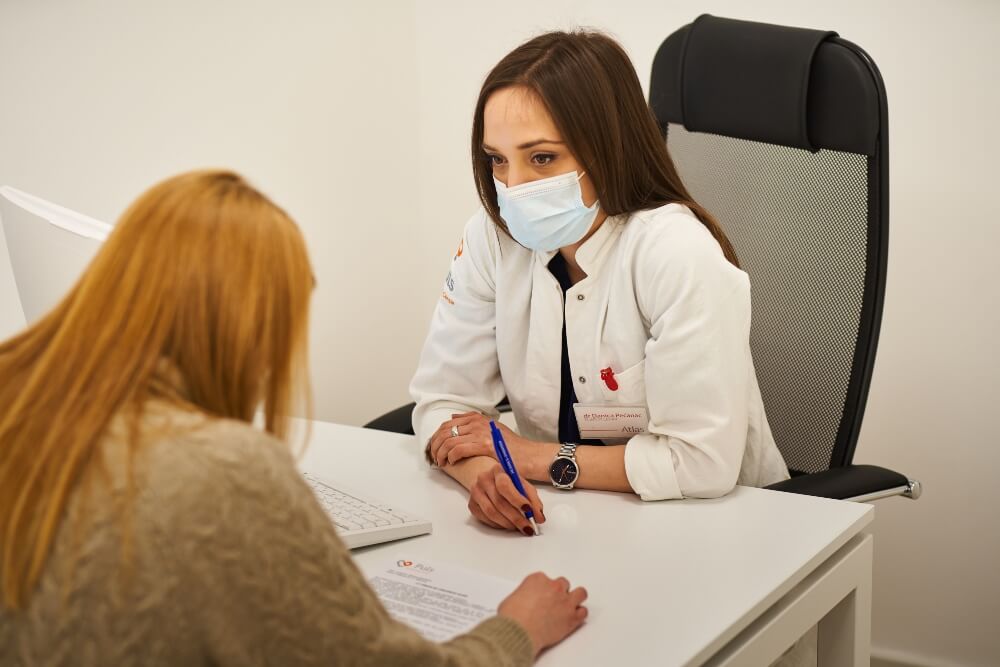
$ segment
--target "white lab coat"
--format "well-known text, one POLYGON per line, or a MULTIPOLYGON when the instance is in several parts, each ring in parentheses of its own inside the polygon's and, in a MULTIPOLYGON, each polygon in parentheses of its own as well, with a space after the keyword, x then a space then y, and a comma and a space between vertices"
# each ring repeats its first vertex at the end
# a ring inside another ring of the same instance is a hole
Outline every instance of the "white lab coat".
MULTIPOLYGON (((583 404, 646 405, 649 416, 648 432, 624 440, 626 473, 631 487, 644 500, 721 496, 738 484, 763 486, 789 477, 767 423, 749 349, 750 287, 747 275, 729 263, 706 227, 684 206, 672 204, 657 209, 609 218, 576 253, 576 260, 587 276, 566 293, 565 313, 570 364, 578 401, 583 404), (612 392, 601 378, 601 370, 610 366, 620 387, 612 392)), ((563 291, 546 266, 554 252, 530 252, 496 229, 482 209, 467 222, 461 244, 452 261, 410 389, 416 404, 412 420, 419 442, 426 443, 435 430, 455 412, 476 411, 496 416, 495 404, 507 395, 521 435, 533 440, 556 442, 560 401, 563 291)))

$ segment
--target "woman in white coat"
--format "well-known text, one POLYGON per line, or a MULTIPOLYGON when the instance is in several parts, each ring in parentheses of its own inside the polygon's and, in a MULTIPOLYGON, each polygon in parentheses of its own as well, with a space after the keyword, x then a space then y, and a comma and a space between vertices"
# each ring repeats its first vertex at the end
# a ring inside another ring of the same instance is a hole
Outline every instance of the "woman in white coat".
POLYGON ((520 475, 565 489, 586 488, 636 493, 644 500, 722 496, 738 484, 764 486, 789 476, 768 426, 749 349, 750 284, 722 230, 708 212, 693 201, 676 172, 626 53, 613 39, 596 32, 555 32, 536 37, 508 54, 486 77, 475 112, 472 135, 473 169, 482 207, 467 223, 447 277, 412 384, 414 429, 430 460, 468 489, 471 514, 489 526, 534 534, 523 514, 530 508, 541 522, 545 514, 533 486, 525 484, 527 499, 517 492, 496 461, 488 423, 504 396, 508 397, 520 433, 502 428, 520 475))

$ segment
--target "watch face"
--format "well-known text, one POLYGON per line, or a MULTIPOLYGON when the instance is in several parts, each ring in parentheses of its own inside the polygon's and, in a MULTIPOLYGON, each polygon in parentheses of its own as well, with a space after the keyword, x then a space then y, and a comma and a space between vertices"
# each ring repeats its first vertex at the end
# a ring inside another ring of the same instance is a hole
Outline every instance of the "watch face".
POLYGON ((550 467, 550 474, 551 478, 555 484, 563 485, 567 485, 575 481, 578 475, 578 470, 577 466, 572 460, 565 458, 557 458, 550 467))

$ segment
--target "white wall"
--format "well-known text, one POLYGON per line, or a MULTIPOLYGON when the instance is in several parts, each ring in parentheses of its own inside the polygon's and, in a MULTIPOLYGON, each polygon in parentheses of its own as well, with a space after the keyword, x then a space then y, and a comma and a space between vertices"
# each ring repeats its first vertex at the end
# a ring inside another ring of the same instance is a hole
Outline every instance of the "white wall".
MULTIPOLYGON (((176 170, 209 164, 235 167, 257 181, 300 221, 309 240, 320 283, 315 300, 312 352, 318 417, 356 424, 406 399, 405 388, 461 227, 476 204, 467 158, 470 114, 482 78, 495 61, 520 41, 545 29, 583 24, 605 28, 623 41, 644 80, 661 39, 700 13, 836 30, 865 48, 881 67, 890 99, 892 224, 888 289, 880 350, 857 460, 895 467, 921 479, 928 489, 921 501, 886 500, 877 504, 874 643, 880 654, 929 665, 992 665, 1000 658, 1000 638, 993 627, 1000 612, 1000 535, 993 515, 1000 505, 1000 450, 986 417, 999 396, 997 355, 999 206, 995 198, 1000 49, 993 45, 1000 7, 986 0, 943 3, 844 1, 825 7, 784 0, 756 2, 534 2, 478 3, 420 0, 392 3, 392 13, 357 3, 199 3, 183 0, 157 10, 127 2, 0 2, 0 181, 110 220, 146 185, 176 170)), ((0 309, 4 306, 5 257, 0 254, 0 309)))
MULTIPOLYGON (((416 217, 416 130, 411 111, 416 85, 412 4, 399 2, 391 16, 367 3, 296 2, 288 3, 177 0, 169 3, 99 2, 0 2, 0 181, 111 222, 140 191, 167 175, 195 167, 228 166, 245 173, 299 220, 311 249, 319 285, 315 293, 312 336, 317 415, 329 420, 357 423, 406 398, 405 383, 413 367, 428 303, 417 301, 409 277, 425 264, 411 249, 420 235, 416 217)), ((0 281, 5 280, 7 255, 0 256, 0 281)))

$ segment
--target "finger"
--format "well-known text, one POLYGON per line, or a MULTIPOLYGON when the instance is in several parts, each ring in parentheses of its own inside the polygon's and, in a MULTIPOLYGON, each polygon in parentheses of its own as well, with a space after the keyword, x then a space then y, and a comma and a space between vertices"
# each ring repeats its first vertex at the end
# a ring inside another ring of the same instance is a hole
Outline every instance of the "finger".
POLYGON ((516 508, 523 513, 526 505, 529 509, 533 509, 528 498, 521 494, 514 485, 510 477, 500 470, 498 470, 495 476, 495 485, 498 492, 506 501, 510 505, 516 508))
POLYGON ((465 435, 458 437, 450 437, 438 448, 435 460, 440 467, 448 463, 454 463, 464 458, 476 455, 488 455, 489 453, 482 444, 480 436, 472 435, 465 435), (451 455, 458 447, 463 449, 456 455, 451 455))
POLYGON ((465 426, 465 432, 462 432, 462 426, 454 420, 449 420, 442 423, 432 437, 430 443, 430 451, 431 457, 438 465, 442 464, 443 458, 440 450, 442 446, 451 439, 457 437, 461 437, 469 434, 470 429, 465 426), (452 432, 453 427, 459 431, 459 436, 454 436, 452 432))
MULTIPOLYGON (((495 509, 506 518, 513 528, 525 533, 525 535, 534 533, 521 508, 524 504, 523 499, 516 505, 509 502, 498 490, 496 486, 488 486, 484 489, 486 494, 495 509)), ((504 474, 501 479, 510 483, 509 478, 504 474)))
MULTIPOLYGON (((544 514, 539 510, 540 502, 537 502, 537 495, 534 503, 528 498, 517 490, 509 476, 503 475, 497 482, 505 500, 520 510, 520 515, 526 518, 529 511, 537 524, 545 523, 544 514)), ((526 493, 530 493, 534 491, 533 487, 525 480, 521 481, 526 493)), ((534 533, 534 527, 530 528, 534 533)))
POLYGON ((506 531, 508 529, 492 521, 487 517, 485 515, 478 506, 477 506, 472 514, 479 522, 488 527, 495 530, 501 530, 506 531))
POLYGON ((503 527, 490 520, 482 511, 478 504, 470 500, 468 506, 471 514, 480 522, 494 529, 503 529, 503 527))
POLYGON ((559 591, 563 592, 568 593, 570 585, 568 580, 564 577, 557 577, 554 581, 559 591))
POLYGON ((483 514, 497 527, 505 530, 514 531, 522 531, 509 517, 504 515, 491 501, 487 496, 479 506, 483 514))
POLYGON ((480 425, 472 418, 460 418, 444 421, 438 428, 432 439, 446 440, 452 437, 459 437, 480 430, 480 425), (453 427, 459 431, 459 436, 455 436, 452 432, 453 427))
POLYGON ((511 504, 504 496, 499 493, 495 486, 488 486, 483 489, 487 497, 495 510, 501 514, 514 528, 527 534, 533 530, 525 517, 520 505, 511 504))
POLYGON ((447 423, 457 425, 462 435, 469 433, 479 433, 483 434, 492 442, 491 430, 489 426, 490 418, 478 413, 474 413, 469 415, 457 417, 452 419, 447 423))
POLYGON ((483 523, 491 527, 499 529, 505 528, 491 519, 484 511, 482 505, 483 495, 481 490, 473 489, 470 493, 469 508, 474 516, 483 523))
POLYGON ((449 464, 454 464, 461 460, 475 456, 484 456, 489 454, 482 442, 469 441, 453 446, 447 453, 445 457, 449 464))
POLYGON ((444 422, 432 436, 430 444, 431 459, 437 461, 437 456, 436 455, 438 450, 443 443, 450 435, 448 422, 444 422))
POLYGON ((444 466, 447 462, 449 453, 458 443, 459 438, 455 438, 448 436, 441 444, 436 451, 434 458, 438 466, 444 466))
POLYGON ((577 621, 582 623, 587 617, 589 613, 588 607, 581 606, 576 608, 575 612, 577 621))
POLYGON ((531 483, 524 480, 522 480, 522 486, 524 487, 529 503, 533 509, 537 523, 544 523, 545 521, 544 508, 536 489, 531 483))
POLYGON ((447 452, 447 439, 439 440, 436 445, 432 442, 431 449, 431 458, 439 468, 442 464, 443 457, 447 452))
POLYGON ((514 522, 513 517, 509 517, 502 512, 497 506, 495 500, 491 495, 491 488, 487 486, 486 488, 477 488, 473 498, 485 516, 499 526, 509 530, 521 530, 514 522))
POLYGON ((588 597, 588 593, 585 588, 579 587, 574 589, 569 592, 569 597, 571 602, 576 606, 580 606, 588 597))
POLYGON ((549 579, 545 573, 540 571, 537 571, 530 574, 525 577, 525 581, 530 580, 528 579, 534 580, 549 581, 549 579))

